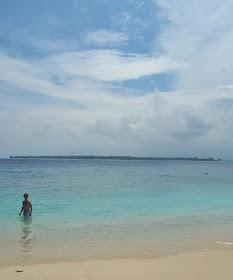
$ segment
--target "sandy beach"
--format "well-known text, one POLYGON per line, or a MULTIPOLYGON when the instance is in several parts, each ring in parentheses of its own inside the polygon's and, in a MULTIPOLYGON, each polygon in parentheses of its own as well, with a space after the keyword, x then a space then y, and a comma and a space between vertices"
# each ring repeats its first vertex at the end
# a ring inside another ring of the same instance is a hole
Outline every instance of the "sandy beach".
POLYGON ((221 280, 219 279, 229 280, 233 279, 233 250, 228 250, 226 251, 209 251, 198 253, 183 254, 178 256, 170 256, 165 258, 153 259, 136 259, 118 260, 96 261, 91 261, 76 263, 63 263, 39 264, 20 267, 15 266, 0 268, 0 279, 9 280, 63 280, 65 279, 70 280, 121 280, 138 280, 144 279, 148 280, 152 279, 169 280, 195 280, 199 279, 206 280, 221 280))

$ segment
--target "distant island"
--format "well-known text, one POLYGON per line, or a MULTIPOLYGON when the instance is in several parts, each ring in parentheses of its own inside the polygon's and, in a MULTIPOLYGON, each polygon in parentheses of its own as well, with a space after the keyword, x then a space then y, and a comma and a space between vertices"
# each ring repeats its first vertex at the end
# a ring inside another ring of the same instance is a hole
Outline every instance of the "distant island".
POLYGON ((59 156, 61 155, 55 156, 32 156, 28 155, 30 156, 10 156, 11 159, 70 159, 87 160, 91 159, 92 160, 148 160, 152 161, 159 160, 173 160, 192 161, 221 161, 221 159, 205 158, 201 158, 193 157, 189 158, 181 157, 146 157, 126 156, 93 156, 95 155, 77 156, 72 155, 68 156, 59 156))

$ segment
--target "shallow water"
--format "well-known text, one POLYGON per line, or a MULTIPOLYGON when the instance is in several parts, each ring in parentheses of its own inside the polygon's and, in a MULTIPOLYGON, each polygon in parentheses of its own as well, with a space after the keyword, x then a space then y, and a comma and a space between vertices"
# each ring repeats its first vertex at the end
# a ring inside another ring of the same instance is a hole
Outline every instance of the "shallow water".
POLYGON ((219 249, 233 249, 233 183, 233 162, 144 161, 88 160, 0 159, 0 188, 1 200, 0 209, 2 214, 0 218, 0 265, 35 263, 37 262, 78 261, 97 259, 122 258, 150 258, 198 250, 219 249), (33 213, 31 218, 19 217, 24 192, 28 192, 33 206, 33 213))

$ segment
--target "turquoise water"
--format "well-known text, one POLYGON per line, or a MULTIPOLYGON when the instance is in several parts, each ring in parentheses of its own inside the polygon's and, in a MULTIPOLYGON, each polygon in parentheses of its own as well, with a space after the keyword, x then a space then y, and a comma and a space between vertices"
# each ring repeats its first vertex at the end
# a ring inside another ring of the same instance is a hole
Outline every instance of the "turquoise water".
POLYGON ((233 249, 233 162, 228 161, 216 162, 158 161, 73 160, 11 159, 0 159, 0 189, 1 199, 0 208, 1 212, 0 221, 0 265, 24 264, 29 263, 65 261, 79 261, 97 259, 124 258, 151 258, 199 250, 222 249, 233 249), (31 218, 19 217, 24 192, 28 193, 33 206, 33 213, 31 218))

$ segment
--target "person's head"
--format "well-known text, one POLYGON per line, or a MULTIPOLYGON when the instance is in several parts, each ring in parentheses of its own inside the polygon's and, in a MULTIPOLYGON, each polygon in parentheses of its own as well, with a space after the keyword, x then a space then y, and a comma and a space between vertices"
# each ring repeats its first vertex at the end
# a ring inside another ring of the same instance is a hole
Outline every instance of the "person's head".
POLYGON ((23 195, 25 199, 28 199, 28 194, 26 193, 23 195))

